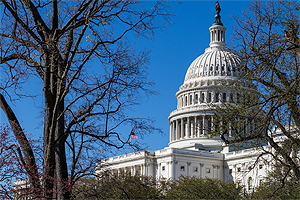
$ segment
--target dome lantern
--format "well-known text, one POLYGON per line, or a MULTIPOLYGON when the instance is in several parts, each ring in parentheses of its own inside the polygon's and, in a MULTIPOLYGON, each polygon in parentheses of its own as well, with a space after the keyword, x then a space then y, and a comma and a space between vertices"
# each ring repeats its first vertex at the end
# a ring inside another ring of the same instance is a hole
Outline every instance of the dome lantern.
POLYGON ((226 46, 225 39, 225 33, 226 29, 221 21, 221 17, 219 13, 220 13, 221 9, 219 4, 217 0, 216 5, 216 11, 215 20, 212 26, 209 28, 210 32, 210 39, 211 37, 210 43, 210 47, 221 46, 226 46))

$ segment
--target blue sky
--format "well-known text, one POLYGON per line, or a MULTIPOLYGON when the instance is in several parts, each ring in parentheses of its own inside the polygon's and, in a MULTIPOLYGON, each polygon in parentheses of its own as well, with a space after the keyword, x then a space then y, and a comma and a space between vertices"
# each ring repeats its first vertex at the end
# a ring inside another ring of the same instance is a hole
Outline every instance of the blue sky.
MULTIPOLYGON (((149 46, 152 50, 149 68, 149 78, 153 80, 156 84, 155 89, 159 91, 160 95, 151 97, 148 101, 143 103, 137 107, 136 112, 142 116, 150 116, 156 118, 156 125, 163 129, 164 135, 157 134, 146 136, 142 142, 146 143, 149 150, 158 150, 168 146, 169 138, 169 124, 168 117, 171 112, 176 109, 177 103, 175 94, 183 83, 187 69, 194 59, 204 53, 205 48, 209 47, 210 37, 208 28, 214 23, 215 7, 215 1, 181 1, 181 3, 174 2, 170 10, 178 16, 173 21, 173 25, 168 27, 167 31, 163 32, 156 32, 156 40, 149 42, 149 46)), ((242 11, 246 9, 250 1, 219 1, 221 8, 221 20, 227 29, 226 34, 226 41, 227 45, 231 44, 233 22, 230 18, 232 14, 240 15, 242 11)))
MULTIPOLYGON (((147 150, 158 150, 168 146, 169 138, 169 126, 168 117, 171 112, 176 109, 176 99, 175 94, 183 83, 186 71, 193 60, 200 56, 209 45, 209 28, 212 24, 214 20, 215 10, 215 1, 195 1, 174 1, 169 10, 177 16, 172 20, 173 24, 163 31, 159 30, 156 31, 154 40, 144 40, 135 47, 145 49, 143 48, 151 49, 149 68, 149 80, 153 80, 156 84, 155 88, 160 94, 155 96, 151 96, 147 99, 141 97, 141 104, 135 108, 131 114, 135 116, 144 117, 150 117, 156 119, 156 126, 162 128, 164 135, 156 134, 138 138, 139 142, 144 143, 147 150)), ((12 107, 21 122, 24 129, 29 133, 35 135, 42 132, 41 116, 39 112, 41 104, 41 96, 35 101, 29 98, 14 103, 12 107)), ((227 29, 226 34, 226 44, 231 45, 233 21, 229 18, 233 14, 238 15, 246 8, 250 1, 220 1, 221 10, 221 20, 227 29)), ((2 110, 0 116, 1 124, 7 122, 2 110)), ((33 83, 29 87, 32 92, 39 93, 33 83)), ((125 153, 120 151, 119 154, 125 153)))

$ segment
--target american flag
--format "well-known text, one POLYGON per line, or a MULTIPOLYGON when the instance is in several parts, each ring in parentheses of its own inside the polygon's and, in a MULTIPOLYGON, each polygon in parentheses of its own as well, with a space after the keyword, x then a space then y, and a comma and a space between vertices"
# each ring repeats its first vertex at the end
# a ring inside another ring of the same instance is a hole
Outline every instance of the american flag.
POLYGON ((132 139, 138 139, 138 137, 135 133, 131 131, 130 136, 132 139))

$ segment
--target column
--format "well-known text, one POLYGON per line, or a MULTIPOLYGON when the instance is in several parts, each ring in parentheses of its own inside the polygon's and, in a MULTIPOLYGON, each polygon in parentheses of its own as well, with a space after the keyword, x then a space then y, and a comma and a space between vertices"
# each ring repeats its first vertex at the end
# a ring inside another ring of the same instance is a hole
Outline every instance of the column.
POLYGON ((190 129, 190 121, 188 116, 187 118, 187 131, 186 138, 189 138, 190 136, 190 132, 191 134, 190 129))
POLYGON ((155 174, 157 175, 153 177, 160 178, 162 176, 161 163, 158 163, 158 168, 157 172, 159 173, 155 174))
POLYGON ((148 176, 148 164, 146 162, 144 165, 144 175, 147 176, 148 176))
POLYGON ((205 115, 203 115, 203 131, 202 129, 203 133, 201 134, 206 135, 206 125, 205 120, 206 122, 205 117, 205 115))
POLYGON ((133 166, 131 166, 130 168, 131 170, 130 172, 132 177, 133 176, 135 175, 134 172, 133 166))
POLYGON ((191 168, 190 170, 191 162, 187 162, 187 175, 188 177, 191 173, 191 168))
POLYGON ((176 176, 176 168, 178 161, 173 161, 172 163, 171 161, 172 171, 172 176, 175 180, 176 176))
POLYGON ((141 164, 141 175, 145 175, 145 171, 144 164, 141 164))
POLYGON ((184 125, 183 118, 181 118, 181 129, 180 138, 183 138, 184 132, 184 125))
POLYGON ((203 168, 204 164, 202 163, 200 163, 200 169, 199 167, 200 177, 203 177, 203 168))
POLYGON ((195 137, 199 137, 199 134, 197 120, 197 116, 194 117, 195 131, 194 135, 195 133, 195 137))
POLYGON ((212 114, 211 119, 211 131, 214 131, 215 129, 214 122, 214 118, 212 114))
POLYGON ((170 142, 172 142, 172 134, 173 136, 172 129, 172 122, 170 122, 170 142))
POLYGON ((176 135, 180 135, 179 131, 178 118, 176 121, 176 135))
POLYGON ((169 174, 168 173, 169 178, 173 178, 172 173, 173 175, 173 172, 172 161, 168 162, 167 162, 169 174))
POLYGON ((190 137, 193 138, 194 136, 194 124, 193 119, 191 119, 190 124, 190 137))

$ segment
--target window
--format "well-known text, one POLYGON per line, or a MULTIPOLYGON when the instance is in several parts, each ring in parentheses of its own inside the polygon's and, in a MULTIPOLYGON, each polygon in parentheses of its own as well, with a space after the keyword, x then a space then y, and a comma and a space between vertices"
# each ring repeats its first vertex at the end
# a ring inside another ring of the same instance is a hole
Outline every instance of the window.
POLYGON ((263 165, 259 165, 259 169, 262 169, 263 167, 263 165))
POLYGON ((195 167, 194 165, 193 170, 194 172, 198 172, 198 167, 195 167))
POLYGON ((201 103, 204 103, 205 96, 203 92, 201 95, 201 103))
POLYGON ((240 172, 241 172, 241 168, 238 168, 237 171, 240 172))
POLYGON ((198 104, 198 94, 195 94, 195 104, 198 104))
POLYGON ((221 70, 222 71, 224 71, 224 65, 222 65, 221 70))
POLYGON ((215 102, 219 102, 219 93, 216 93, 215 96, 215 102))
POLYGON ((230 102, 233 102, 233 93, 231 93, 230 96, 230 102))
POLYGON ((232 174, 232 169, 229 169, 229 174, 232 174))
POLYGON ((162 171, 165 171, 165 166, 162 166, 162 171))
POLYGON ((210 173, 210 168, 206 168, 206 173, 210 173))
POLYGON ((248 182, 248 190, 252 190, 253 189, 252 182, 252 177, 249 177, 248 182))
POLYGON ((185 100, 185 106, 187 106, 187 101, 188 103, 187 97, 186 95, 185 100))
POLYGON ((263 180, 259 180, 259 185, 262 185, 263 184, 263 180))
POLYGON ((192 105, 193 96, 191 94, 190 97, 190 105, 192 105))
POLYGON ((183 166, 180 166, 180 170, 183 171, 185 171, 185 166, 181 165, 183 166))
POLYGON ((222 102, 226 102, 226 93, 223 93, 222 98, 222 102))
POLYGON ((212 102, 211 101, 211 93, 208 93, 208 103, 212 102))

